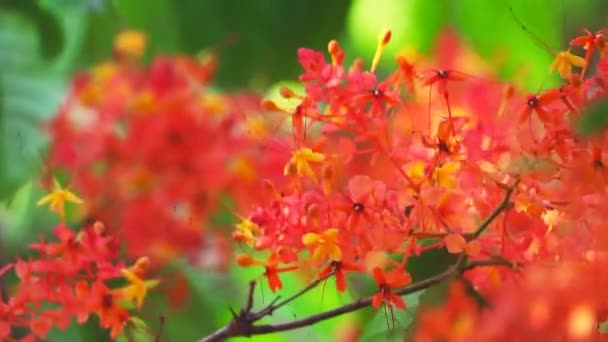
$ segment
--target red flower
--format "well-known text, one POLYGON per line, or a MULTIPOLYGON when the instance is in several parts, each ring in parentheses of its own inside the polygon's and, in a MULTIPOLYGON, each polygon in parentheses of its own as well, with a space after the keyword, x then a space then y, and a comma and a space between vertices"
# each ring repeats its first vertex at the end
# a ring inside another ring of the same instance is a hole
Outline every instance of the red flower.
POLYGON ((403 287, 411 282, 411 277, 403 268, 397 268, 385 273, 381 268, 377 267, 373 269, 373 276, 379 289, 379 291, 372 298, 372 306, 378 308, 383 304, 392 310, 393 306, 399 309, 405 310, 406 305, 402 297, 393 293, 392 289, 403 287))

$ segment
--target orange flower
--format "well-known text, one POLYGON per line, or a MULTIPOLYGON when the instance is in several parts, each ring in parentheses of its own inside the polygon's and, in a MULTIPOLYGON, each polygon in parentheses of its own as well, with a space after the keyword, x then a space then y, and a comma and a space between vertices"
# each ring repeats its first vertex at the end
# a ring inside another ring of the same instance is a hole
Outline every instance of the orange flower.
POLYGON ((549 69, 551 72, 558 71, 558 72, 562 78, 569 79, 571 75, 573 66, 580 67, 585 67, 586 63, 585 59, 581 57, 574 55, 568 50, 557 53, 555 58, 549 69))
POLYGON ((314 250, 312 254, 312 259, 317 262, 327 258, 333 261, 341 261, 342 257, 342 251, 340 247, 337 243, 339 232, 338 228, 330 228, 319 234, 313 233, 306 233, 302 238, 302 243, 306 246, 315 246, 314 250))
POLYGON ((315 174, 310 164, 311 163, 316 163, 321 162, 325 160, 325 156, 320 153, 314 152, 309 148, 302 148, 294 152, 289 162, 285 165, 284 170, 284 175, 292 175, 296 174, 300 176, 304 176, 310 178, 316 183, 317 179, 315 174))
POLYGON ((53 191, 49 194, 40 199, 37 203, 38 207, 50 203, 50 207, 51 211, 58 213, 62 222, 65 221, 65 203, 68 202, 79 204, 84 202, 72 192, 67 189, 62 188, 61 184, 54 178, 54 187, 53 191))
POLYGON ((448 251, 453 254, 456 254, 464 252, 469 256, 473 257, 479 255, 481 251, 481 246, 479 241, 475 240, 467 242, 463 236, 459 234, 448 234, 444 239, 445 244, 448 251))
POLYGON ((138 309, 141 309, 144 300, 147 294, 147 290, 154 287, 158 284, 159 280, 152 280, 144 281, 141 277, 145 268, 146 268, 149 263, 149 259, 146 257, 139 258, 133 267, 122 270, 122 274, 129 283, 127 286, 114 290, 114 293, 127 300, 134 300, 138 309))
POLYGON ((257 266, 261 266, 265 268, 264 275, 267 279, 270 290, 274 293, 277 289, 281 289, 283 288, 279 273, 294 270, 299 266, 289 266, 280 268, 278 267, 279 261, 275 255, 271 255, 267 261, 257 260, 248 255, 244 254, 239 254, 236 258, 237 264, 243 267, 257 266))

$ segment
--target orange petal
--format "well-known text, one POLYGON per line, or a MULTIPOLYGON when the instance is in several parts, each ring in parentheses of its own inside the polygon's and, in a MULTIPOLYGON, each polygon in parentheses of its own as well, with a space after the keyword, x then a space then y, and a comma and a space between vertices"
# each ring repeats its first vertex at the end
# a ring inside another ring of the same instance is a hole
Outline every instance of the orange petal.
POLYGON ((454 254, 461 253, 466 247, 466 241, 462 235, 456 234, 450 234, 445 237, 444 241, 446 245, 447 250, 451 253, 454 254))

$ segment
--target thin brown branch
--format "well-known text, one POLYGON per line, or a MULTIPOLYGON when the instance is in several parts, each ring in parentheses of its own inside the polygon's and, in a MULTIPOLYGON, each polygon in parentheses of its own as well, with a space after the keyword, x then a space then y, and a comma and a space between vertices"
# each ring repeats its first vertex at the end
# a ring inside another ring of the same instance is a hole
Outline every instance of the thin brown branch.
MULTIPOLYGON (((198 341, 201 342, 209 342, 222 341, 231 337, 260 335, 284 331, 292 330, 304 327, 370 306, 372 301, 372 297, 363 298, 337 308, 303 318, 283 323, 260 325, 254 325, 254 323, 262 318, 271 314, 277 308, 286 304, 306 293, 319 284, 323 279, 319 279, 300 291, 283 301, 273 305, 271 309, 265 308, 258 312, 244 312, 244 310, 227 325, 198 341)), ((507 260, 500 258, 492 258, 494 259, 470 261, 460 267, 454 266, 439 274, 394 291, 394 293, 401 296, 413 293, 430 287, 459 274, 463 271, 482 266, 507 266, 515 268, 516 264, 512 263, 507 260)))
POLYGON ((508 267, 516 271, 521 265, 519 263, 511 261, 502 257, 497 256, 488 259, 480 260, 474 260, 470 261, 463 267, 463 271, 472 269, 476 267, 485 266, 503 266, 508 267))
POLYGON ((253 306, 253 300, 256 283, 256 281, 250 281, 249 286, 248 296, 247 299, 247 303, 244 309, 244 310, 250 312, 253 306))
POLYGON ((478 238, 490 225, 501 213, 507 210, 511 207, 511 203, 510 199, 519 182, 518 178, 513 185, 509 187, 501 186, 507 190, 502 201, 490 214, 478 227, 474 232, 467 237, 468 239, 472 240, 478 238))
POLYGON ((333 272, 328 274, 323 277, 317 279, 296 293, 282 301, 279 301, 280 298, 278 298, 265 308, 261 310, 253 315, 255 317, 260 317, 256 319, 260 319, 265 316, 270 315, 276 310, 285 305, 298 298, 319 285, 323 281, 333 275, 333 272))

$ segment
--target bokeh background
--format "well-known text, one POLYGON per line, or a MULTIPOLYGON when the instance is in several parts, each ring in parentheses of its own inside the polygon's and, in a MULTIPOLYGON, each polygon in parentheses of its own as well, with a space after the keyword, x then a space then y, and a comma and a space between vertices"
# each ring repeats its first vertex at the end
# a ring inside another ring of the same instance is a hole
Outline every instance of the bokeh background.
MULTIPOLYGON (((4 262, 27 252, 27 243, 50 231, 57 219, 44 208, 35 207, 35 202, 44 193, 37 180, 45 170, 41 161, 48 143, 41 124, 55 114, 74 73, 111 57, 113 37, 123 29, 138 29, 148 34, 149 45, 145 57, 147 61, 159 54, 183 53, 193 55, 210 50, 219 56, 219 71, 214 85, 221 90, 249 90, 267 94, 279 82, 296 80, 300 70, 296 58, 296 49, 303 46, 323 50, 330 39, 338 39, 349 55, 371 59, 375 48, 377 33, 383 28, 393 29, 393 38, 381 66, 392 66, 395 53, 432 54, 437 37, 445 30, 452 30, 492 66, 501 78, 518 83, 533 93, 550 86, 558 80, 548 76, 548 66, 553 59, 550 50, 564 50, 570 38, 581 33, 583 28, 594 30, 608 25, 608 2, 601 0, 335 0, 284 1, 280 0, 247 1, 239 0, 142 0, 0 0, 0 260, 4 262), (523 30, 511 13, 510 6, 529 31, 523 30)), ((194 341, 230 319, 229 306, 237 308, 243 300, 247 282, 259 274, 252 270, 233 268, 227 273, 208 272, 178 261, 176 265, 187 278, 189 293, 187 304, 171 310, 162 294, 153 295, 141 316, 153 329, 158 326, 159 317, 164 315, 166 341, 194 341)), ((356 327, 363 329, 363 337, 373 340, 390 336, 383 313, 364 311, 355 315, 332 320, 304 330, 255 338, 261 341, 282 341, 306 339, 312 341, 332 340, 356 327)), ((298 301, 272 318, 278 321, 303 316, 344 303, 357 296, 356 290, 343 296, 336 296, 331 285, 326 290, 312 291, 308 300, 298 301)), ((99 332, 93 320, 86 325, 51 334, 51 341, 103 341, 107 337, 99 332)), ((413 317, 409 309, 397 318, 399 326, 407 326, 413 317)), ((133 332, 135 340, 147 341, 151 337, 142 329, 133 332)), ((297 289, 300 285, 298 279, 285 280, 285 288, 297 289)), ((266 297, 257 299, 268 301, 272 295, 266 290, 266 297)), ((418 298, 410 298, 409 303, 416 303, 418 298)), ((422 269, 433 266, 421 263, 422 269)), ((432 258, 425 262, 436 263, 432 258)))

